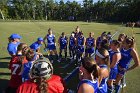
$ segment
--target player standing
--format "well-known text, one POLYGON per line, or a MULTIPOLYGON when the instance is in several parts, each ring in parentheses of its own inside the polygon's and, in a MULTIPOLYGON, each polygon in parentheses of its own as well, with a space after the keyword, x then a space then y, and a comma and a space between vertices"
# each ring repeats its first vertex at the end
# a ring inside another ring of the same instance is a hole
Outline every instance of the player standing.
POLYGON ((94 49, 96 42, 96 41, 93 37, 94 33, 90 32, 89 35, 88 39, 87 37, 86 39, 86 43, 85 46, 86 44, 85 55, 87 58, 89 56, 90 58, 91 54, 93 54, 95 50, 94 49))
POLYGON ((50 28, 48 29, 48 33, 44 38, 44 40, 45 48, 48 49, 50 54, 49 53, 49 58, 52 63, 53 63, 54 57, 53 56, 55 53, 56 59, 58 59, 58 55, 56 49, 56 39, 54 34, 52 34, 52 29, 50 28), (47 40, 47 45, 45 41, 45 40, 47 40))
POLYGON ((122 79, 126 72, 134 69, 139 66, 140 66, 139 58, 137 53, 135 49, 134 48, 134 42, 135 44, 134 38, 127 37, 124 41, 123 44, 123 48, 121 49, 121 53, 122 57, 118 65, 118 72, 116 80, 116 85, 115 89, 116 93, 119 93, 120 89, 120 80, 122 79), (134 63, 131 67, 130 64, 131 60, 132 62, 132 58, 134 61, 134 63))
POLYGON ((16 55, 17 51, 17 48, 20 43, 21 36, 17 34, 12 34, 9 38, 9 42, 7 48, 8 51, 11 56, 12 56, 16 55))
POLYGON ((113 81, 117 79, 116 78, 118 71, 118 64, 121 58, 120 48, 120 44, 119 41, 115 40, 112 40, 111 44, 110 45, 111 50, 109 51, 110 59, 110 73, 108 81, 108 93, 112 93, 114 88, 113 87, 113 81))
POLYGON ((74 32, 72 32, 70 37, 69 38, 69 53, 71 61, 74 60, 75 54, 75 43, 76 45, 75 41, 76 43, 76 38, 74 36, 74 32))
POLYGON ((60 62, 62 57, 62 52, 64 49, 65 57, 65 61, 67 57, 67 49, 68 39, 64 32, 63 31, 60 37, 59 36, 58 42, 60 50, 59 54, 59 58, 58 62, 60 62))

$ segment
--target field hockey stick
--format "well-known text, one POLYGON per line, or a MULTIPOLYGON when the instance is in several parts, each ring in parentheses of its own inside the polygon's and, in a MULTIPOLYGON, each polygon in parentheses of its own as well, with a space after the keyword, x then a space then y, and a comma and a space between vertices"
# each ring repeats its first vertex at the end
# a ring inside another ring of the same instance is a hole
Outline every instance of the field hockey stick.
POLYGON ((112 40, 113 38, 113 37, 117 35, 117 34, 123 30, 122 26, 123 28, 123 25, 121 25, 117 31, 116 29, 116 31, 111 37, 112 40))
MULTIPOLYGON (((122 88, 121 88, 121 93, 124 93, 124 83, 123 83, 124 81, 123 81, 124 80, 124 75, 123 78, 121 79, 121 85, 122 85, 122 88)), ((124 74, 125 75, 125 74, 124 74)))

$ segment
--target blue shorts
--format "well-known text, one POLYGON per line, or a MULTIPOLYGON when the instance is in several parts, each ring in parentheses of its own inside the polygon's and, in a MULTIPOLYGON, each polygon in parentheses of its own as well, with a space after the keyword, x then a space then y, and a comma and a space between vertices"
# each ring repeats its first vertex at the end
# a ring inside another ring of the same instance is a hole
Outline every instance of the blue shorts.
POLYGON ((111 68, 110 72, 109 79, 116 79, 116 77, 118 73, 118 69, 117 68, 113 69, 115 68, 111 68))
POLYGON ((78 49, 78 52, 83 53, 84 51, 84 46, 80 47, 79 45, 77 49, 78 49))
POLYGON ((67 49, 67 46, 60 46, 60 49, 67 49))
POLYGON ((55 50, 56 48, 55 44, 51 45, 49 45, 46 47, 50 50, 55 50))
POLYGON ((75 50, 76 49, 75 46, 69 46, 69 50, 75 50))
POLYGON ((105 85, 100 85, 99 89, 98 87, 98 92, 96 93, 107 93, 107 84, 103 84, 105 85))
POLYGON ((90 54, 94 53, 94 48, 87 48, 89 49, 85 49, 86 54, 87 53, 91 53, 90 54))
MULTIPOLYGON (((124 68, 121 68, 119 65, 118 67, 118 74, 122 75, 123 76, 124 76, 126 72, 123 70, 124 68)), ((126 69, 127 68, 125 68, 125 69, 126 69)))

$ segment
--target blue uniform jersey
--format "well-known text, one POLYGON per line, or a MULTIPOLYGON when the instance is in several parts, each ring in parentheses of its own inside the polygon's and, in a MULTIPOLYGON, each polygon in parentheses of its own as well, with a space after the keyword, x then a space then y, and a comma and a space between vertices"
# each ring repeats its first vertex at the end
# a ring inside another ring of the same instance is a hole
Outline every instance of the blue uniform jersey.
MULTIPOLYGON (((99 84, 98 93, 107 93, 107 79, 109 78, 103 78, 100 85, 99 84)), ((107 65, 99 65, 100 68, 104 68, 107 69, 107 65)))
POLYGON ((77 41, 78 45, 78 46, 82 46, 84 43, 84 37, 78 37, 77 41))
POLYGON ((67 39, 67 37, 66 36, 64 37, 60 37, 60 48, 63 49, 67 47, 67 42, 68 44, 67 39))
POLYGON ((29 62, 24 64, 24 68, 22 74, 22 82, 24 82, 30 79, 29 74, 30 71, 33 63, 33 61, 29 61, 29 62))
POLYGON ((97 93, 98 89, 98 81, 97 80, 93 81, 87 79, 83 79, 83 81, 82 79, 78 85, 78 89, 79 91, 79 87, 84 83, 85 83, 92 86, 94 89, 94 93, 97 93))
MULTIPOLYGON (((111 50, 109 51, 110 59, 110 63, 111 61, 110 65, 112 63, 114 54, 119 53, 121 52, 115 52, 111 50)), ((117 62, 117 63, 114 67, 114 69, 117 69, 117 66, 119 62, 117 62)))
POLYGON ((92 47, 94 43, 94 38, 87 38, 86 40, 87 46, 92 47))
POLYGON ((97 40, 96 45, 96 46, 100 46, 99 45, 102 41, 100 36, 97 40))
POLYGON ((75 37, 70 36, 69 45, 71 47, 75 46, 75 37))
POLYGON ((78 52, 79 52, 83 53, 84 51, 84 45, 83 47, 84 43, 84 37, 79 37, 77 38, 78 48, 77 46, 78 52))
POLYGON ((38 43, 39 42, 34 42, 31 46, 30 44, 30 48, 34 50, 35 51, 39 48, 41 48, 39 47, 43 45, 38 43))
POLYGON ((77 38, 80 36, 80 31, 78 34, 76 31, 74 37, 77 38))
POLYGON ((7 49, 9 53, 9 54, 14 55, 16 55, 17 51, 17 48, 20 43, 21 42, 12 43, 12 42, 8 44, 7 49))
POLYGON ((88 53, 94 53, 94 47, 93 46, 94 42, 94 38, 87 38, 86 41, 86 48, 85 52, 88 53))
POLYGON ((52 45, 55 44, 55 35, 51 34, 53 35, 49 35, 48 33, 47 37, 47 41, 48 45, 52 45))
POLYGON ((47 38, 47 46, 48 50, 55 50, 56 49, 55 42, 55 35, 51 34, 53 35, 49 35, 48 33, 47 38))
POLYGON ((129 66, 132 59, 131 53, 132 49, 131 48, 127 50, 123 49, 121 49, 121 55, 122 57, 119 63, 119 67, 120 66, 123 68, 128 69, 129 66))
MULTIPOLYGON (((120 62, 117 62, 113 68, 111 68, 110 72, 109 79, 116 79, 116 77, 118 73, 118 63, 120 62)), ((113 59, 113 55, 117 53, 121 53, 119 52, 115 52, 111 50, 109 51, 110 59, 110 63, 111 61, 110 65, 112 63, 113 59)))
POLYGON ((36 52, 32 60, 33 61, 28 61, 28 63, 26 63, 22 66, 24 66, 22 74, 22 82, 24 82, 29 79, 30 79, 29 74, 32 67, 34 61, 37 60, 38 54, 37 56, 36 52))

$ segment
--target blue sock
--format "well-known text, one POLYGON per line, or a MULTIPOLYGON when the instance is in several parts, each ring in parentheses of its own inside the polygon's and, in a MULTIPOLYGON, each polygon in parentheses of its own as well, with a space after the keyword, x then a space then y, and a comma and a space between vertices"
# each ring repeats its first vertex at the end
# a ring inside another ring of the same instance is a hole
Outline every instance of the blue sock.
POLYGON ((119 93, 120 91, 120 85, 115 85, 115 93, 119 93))
POLYGON ((106 93, 113 93, 113 86, 108 86, 108 92, 106 93))

